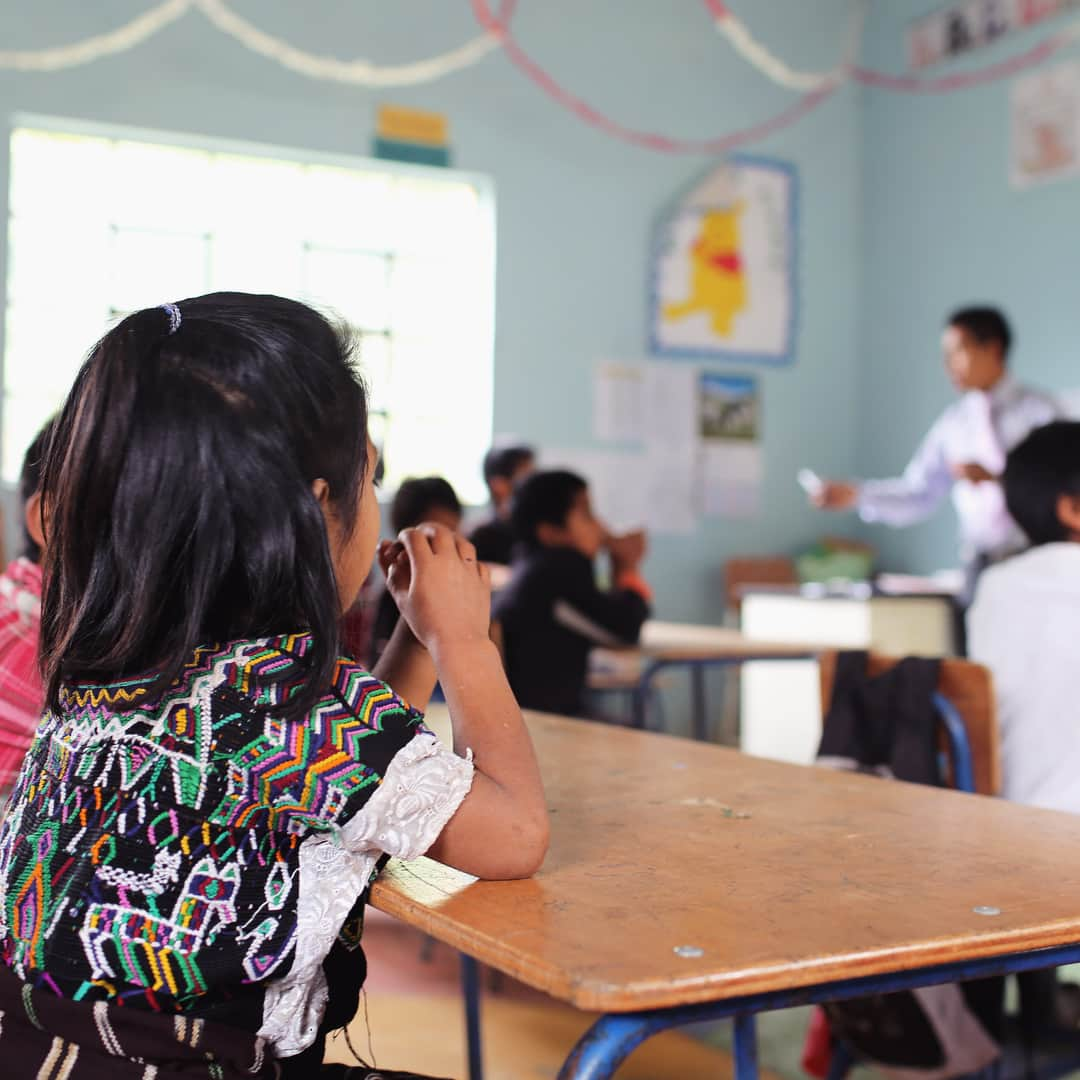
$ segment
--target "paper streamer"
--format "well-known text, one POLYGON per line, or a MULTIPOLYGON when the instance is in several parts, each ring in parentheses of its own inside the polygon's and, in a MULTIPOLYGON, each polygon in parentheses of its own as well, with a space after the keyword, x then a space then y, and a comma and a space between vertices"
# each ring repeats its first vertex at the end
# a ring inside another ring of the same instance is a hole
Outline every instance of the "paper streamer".
POLYGON ((120 28, 67 45, 35 50, 0 50, 0 67, 20 71, 51 72, 78 66, 133 49, 183 16, 190 10, 192 0, 168 0, 158 6, 136 17, 120 28))
POLYGON ((314 79, 379 88, 416 85, 431 82, 475 64, 499 46, 498 38, 486 31, 454 49, 430 58, 401 65, 381 66, 364 59, 343 60, 315 55, 301 50, 261 30, 237 14, 222 0, 194 0, 195 5, 217 29, 231 37, 250 50, 276 62, 287 69, 314 79))
POLYGON ((834 82, 826 83, 808 93, 797 103, 770 119, 750 127, 709 139, 681 139, 629 127, 611 118, 565 88, 521 48, 510 32, 509 21, 517 0, 504 0, 500 15, 493 14, 486 0, 471 0, 474 13, 481 26, 500 39, 504 55, 548 96, 587 124, 625 142, 659 152, 697 154, 717 156, 763 139, 769 135, 794 124, 816 109, 831 96, 839 84, 834 82))
MULTIPOLYGON (((856 53, 851 53, 852 60, 832 73, 806 73, 796 71, 755 39, 747 28, 723 0, 702 0, 717 27, 743 57, 775 82, 788 88, 801 90, 819 80, 850 78, 865 85, 895 92, 936 94, 962 91, 1004 79, 1036 66, 1080 40, 1080 22, 1068 26, 1018 55, 977 70, 933 78, 893 74, 860 66, 852 61, 856 53)), ((861 13, 857 13, 853 36, 861 34, 861 13)))
POLYGON ((378 65, 364 59, 342 60, 308 53, 268 34, 237 14, 222 0, 165 0, 165 2, 136 17, 120 28, 67 45, 34 50, 0 50, 0 68, 28 72, 51 72, 76 67, 134 49, 194 9, 200 11, 214 27, 250 50, 290 70, 318 80, 377 88, 408 86, 431 82, 474 65, 499 46, 498 38, 486 32, 449 51, 423 60, 397 65, 378 65))
POLYGON ((792 68, 756 39, 744 23, 720 0, 707 0, 706 5, 713 17, 716 28, 727 37, 734 48, 743 58, 778 85, 797 91, 810 91, 830 82, 837 83, 848 79, 859 50, 866 10, 866 0, 858 0, 852 21, 847 50, 843 62, 831 71, 819 72, 803 72, 792 68))

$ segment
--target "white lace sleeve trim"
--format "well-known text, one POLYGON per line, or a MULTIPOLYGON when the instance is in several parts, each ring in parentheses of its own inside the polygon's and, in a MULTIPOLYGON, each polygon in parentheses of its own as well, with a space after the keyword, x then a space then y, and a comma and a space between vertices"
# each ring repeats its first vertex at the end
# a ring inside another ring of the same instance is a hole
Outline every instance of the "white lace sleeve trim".
POLYGON ((432 733, 424 732, 415 737, 394 756, 378 789, 357 814, 341 828, 340 839, 344 847, 353 852, 376 851, 406 860, 421 856, 432 846, 471 788, 474 771, 471 752, 463 759, 441 744, 432 733))
POLYGON ((294 959, 291 969, 281 980, 267 980, 260 1036, 268 1040, 277 1056, 284 1058, 300 1053, 313 1042, 326 1009, 328 989, 321 965, 349 913, 370 880, 380 852, 408 859, 429 850, 470 789, 474 770, 471 757, 458 758, 427 731, 416 735, 392 760, 381 783, 360 812, 335 833, 314 834, 303 841, 299 851, 299 889, 294 959))

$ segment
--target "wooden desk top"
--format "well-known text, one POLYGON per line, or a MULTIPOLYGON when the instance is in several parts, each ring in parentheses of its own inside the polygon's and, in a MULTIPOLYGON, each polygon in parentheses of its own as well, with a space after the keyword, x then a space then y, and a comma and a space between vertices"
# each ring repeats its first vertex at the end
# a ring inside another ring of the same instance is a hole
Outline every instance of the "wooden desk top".
POLYGON ((597 649, 593 652, 612 657, 634 657, 675 661, 686 660, 737 659, 748 657, 784 659, 804 657, 821 651, 822 646, 803 643, 783 642, 750 639, 737 629, 723 627, 665 622, 650 620, 643 627, 640 643, 636 646, 625 650, 597 649))
MULTIPOLYGON (((529 723, 542 764, 552 816, 552 844, 545 866, 533 880, 505 883, 479 882, 426 859, 390 865, 373 890, 373 905, 514 977, 583 1009, 613 1012, 690 1003, 1080 942, 1080 817, 1030 809, 1000 801, 855 775, 767 762, 712 745, 531 713, 529 723), (977 914, 978 907, 1000 908, 1000 916, 977 914), (702 949, 701 955, 678 955, 677 947, 702 949)), ((446 726, 445 710, 432 715, 433 727, 446 726)))

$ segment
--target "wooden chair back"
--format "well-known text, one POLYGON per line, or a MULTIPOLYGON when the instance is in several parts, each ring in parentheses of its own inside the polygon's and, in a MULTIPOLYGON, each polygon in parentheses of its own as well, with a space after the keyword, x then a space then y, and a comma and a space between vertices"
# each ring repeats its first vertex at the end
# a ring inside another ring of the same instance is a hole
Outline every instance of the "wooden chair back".
MULTIPOLYGON (((955 706, 963 721, 971 750, 976 792, 986 795, 998 795, 1001 789, 1001 769, 998 727, 992 677, 987 668, 969 661, 947 658, 942 660, 938 691, 955 706)), ((835 652, 828 652, 820 657, 822 714, 826 715, 831 701, 837 660, 835 652)), ((899 658, 889 657, 871 653, 868 662, 868 673, 871 677, 885 673, 899 662, 899 658)), ((947 750, 947 741, 942 734, 942 748, 947 750)))
POLYGON ((736 612, 741 611, 742 591, 748 586, 772 585, 791 586, 799 584, 794 560, 778 556, 746 556, 730 558, 724 565, 724 588, 727 609, 736 612))

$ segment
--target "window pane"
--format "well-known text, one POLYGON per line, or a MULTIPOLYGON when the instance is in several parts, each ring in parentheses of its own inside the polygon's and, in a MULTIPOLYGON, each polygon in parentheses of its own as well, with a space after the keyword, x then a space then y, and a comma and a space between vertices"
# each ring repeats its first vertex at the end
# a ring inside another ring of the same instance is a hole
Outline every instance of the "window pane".
POLYGON ((209 288, 214 291, 237 291, 274 294, 297 299, 303 295, 301 249, 287 238, 265 233, 257 234, 238 231, 234 233, 218 233, 211 237, 210 272, 211 280, 209 288))
POLYGON ((392 413, 387 448, 388 484, 396 484, 409 475, 438 472, 448 477, 466 502, 481 503, 485 497, 481 474, 481 461, 491 439, 491 413, 490 382, 484 384, 482 358, 460 349, 452 337, 433 339, 396 338, 393 344, 390 399, 397 406, 392 413))
POLYGON ((280 238, 301 236, 303 229, 306 170, 298 164, 265 158, 218 154, 213 156, 210 168, 214 199, 211 206, 214 228, 224 231, 242 231, 253 237, 272 233, 280 238))
POLYGON ((389 276, 390 260, 387 255, 309 246, 304 255, 305 285, 305 299, 317 306, 327 308, 364 330, 386 330, 389 325, 389 276))
POLYGON ((40 394, 25 396, 4 396, 3 455, 4 462, 3 479, 8 484, 18 484, 24 454, 43 424, 56 411, 56 405, 50 397, 40 394))
POLYGON ((110 262, 113 273, 110 299, 114 309, 124 313, 205 293, 209 288, 207 236, 119 228, 113 232, 110 262))
POLYGON ((56 318, 56 311, 29 305, 10 305, 7 311, 5 330, 6 347, 5 360, 5 392, 20 395, 44 395, 57 404, 64 398, 79 367, 96 340, 105 332, 110 322, 107 312, 92 309, 67 307, 62 318, 56 318))
POLYGON ((317 166, 307 169, 305 189, 306 234, 314 244, 329 247, 363 248, 373 251, 387 251, 394 248, 393 208, 394 178, 391 174, 317 166))
POLYGON ((136 142, 117 142, 114 146, 111 160, 108 165, 108 190, 111 194, 108 215, 112 222, 131 228, 181 232, 206 230, 209 193, 212 184, 210 154, 201 151, 136 142))
POLYGON ((476 190, 472 185, 454 181, 444 182, 410 177, 399 180, 395 195, 395 246, 399 251, 452 254, 460 253, 476 240, 476 224, 479 202, 476 190))
POLYGON ((59 225, 51 218, 25 217, 11 219, 8 232, 8 299, 10 303, 29 303, 51 312, 53 320, 72 307, 95 306, 105 310, 108 305, 108 277, 105 253, 111 235, 103 221, 86 221, 70 227, 59 225))
POLYGON ((494 234, 478 185, 446 169, 423 175, 390 163, 362 162, 355 167, 312 165, 283 158, 159 144, 130 137, 89 136, 20 129, 12 134, 2 456, 4 477, 17 477, 24 446, 63 398, 86 352, 121 312, 215 290, 263 292, 305 299, 342 317, 360 338, 359 364, 369 388, 372 437, 385 447, 389 486, 409 473, 443 473, 467 501, 483 499, 479 462, 490 438, 494 234))
POLYGON ((387 411, 390 406, 392 355, 389 336, 385 334, 360 333, 357 359, 359 368, 367 386, 370 409, 387 411))
POLYGON ((106 140, 18 129, 12 133, 11 150, 10 212, 16 218, 34 214, 58 224, 84 221, 88 214, 99 220, 106 215, 105 208, 109 200, 109 180, 114 181, 113 144, 106 140))

